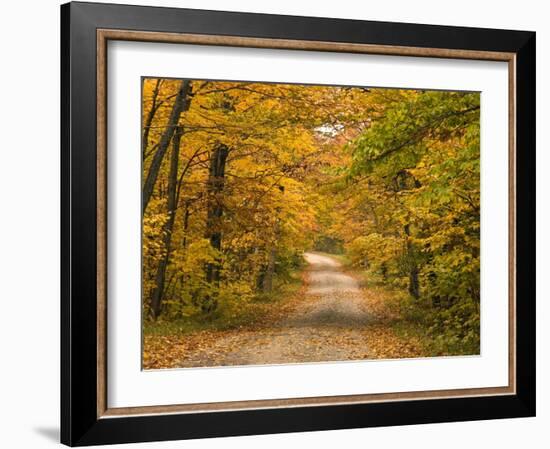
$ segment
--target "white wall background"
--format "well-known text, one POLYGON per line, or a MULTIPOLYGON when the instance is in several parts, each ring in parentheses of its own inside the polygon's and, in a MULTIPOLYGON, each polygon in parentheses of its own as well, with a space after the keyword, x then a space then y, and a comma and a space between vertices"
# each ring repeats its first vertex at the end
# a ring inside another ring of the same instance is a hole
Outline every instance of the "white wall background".
MULTIPOLYGON (((59 0, 28 0, 24 2, 7 2, 3 5, 0 28, 2 52, 0 78, 0 300, 0 446, 10 448, 54 448, 58 441, 59 393, 59 58, 59 0)), ((550 163, 548 126, 550 118, 546 105, 550 102, 550 86, 544 80, 550 79, 550 15, 543 2, 535 0, 488 2, 473 0, 449 3, 434 0, 366 2, 350 0, 333 0, 261 2, 250 0, 127 1, 138 4, 376 20, 533 30, 537 32, 537 72, 538 244, 538 418, 369 429, 142 444, 135 447, 239 448, 318 447, 382 447, 433 448, 496 447, 504 449, 521 447, 540 448, 548 446, 550 418, 550 350, 550 326, 544 326, 550 315, 548 300, 550 288, 542 282, 550 270, 550 262, 543 257, 550 249, 549 224, 550 214, 544 208, 550 189, 544 175, 550 163)))

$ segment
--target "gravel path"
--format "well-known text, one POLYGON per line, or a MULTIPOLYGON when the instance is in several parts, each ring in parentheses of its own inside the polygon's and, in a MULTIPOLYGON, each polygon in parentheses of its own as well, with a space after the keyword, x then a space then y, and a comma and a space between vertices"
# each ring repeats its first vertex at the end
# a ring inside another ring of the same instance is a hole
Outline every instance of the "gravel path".
POLYGON ((228 335, 217 341, 214 347, 191 354, 181 363, 180 367, 274 364, 362 359, 370 357, 365 331, 371 318, 367 309, 363 294, 356 280, 343 272, 339 262, 328 256, 306 252, 305 257, 309 265, 306 277, 306 285, 304 298, 292 313, 271 327, 254 330, 245 330, 228 335))

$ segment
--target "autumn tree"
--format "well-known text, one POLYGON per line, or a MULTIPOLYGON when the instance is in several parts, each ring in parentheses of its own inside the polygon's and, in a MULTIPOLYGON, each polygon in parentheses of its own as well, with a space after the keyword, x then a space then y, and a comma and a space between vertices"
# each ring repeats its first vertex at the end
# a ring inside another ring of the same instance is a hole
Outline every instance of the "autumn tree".
MULTIPOLYGON (((479 145, 479 94, 466 92, 403 91, 394 94, 394 98, 385 107, 383 115, 355 140, 351 146, 354 161, 350 168, 350 179, 365 178, 371 187, 357 202, 367 201, 377 213, 376 221, 383 222, 382 228, 369 227, 393 248, 399 239, 403 242, 401 252, 389 251, 381 257, 386 259, 388 253, 396 255, 393 260, 384 260, 379 264, 386 268, 389 262, 396 268, 396 275, 406 275, 408 279, 408 290, 413 297, 429 300, 434 307, 443 308, 435 315, 434 326, 442 333, 449 332, 457 339, 475 346, 479 343, 479 145), (390 204, 390 213, 376 206, 383 197, 386 209, 390 204)), ((381 259, 366 245, 359 249, 358 242, 351 242, 351 248, 368 253, 375 259, 381 259)))

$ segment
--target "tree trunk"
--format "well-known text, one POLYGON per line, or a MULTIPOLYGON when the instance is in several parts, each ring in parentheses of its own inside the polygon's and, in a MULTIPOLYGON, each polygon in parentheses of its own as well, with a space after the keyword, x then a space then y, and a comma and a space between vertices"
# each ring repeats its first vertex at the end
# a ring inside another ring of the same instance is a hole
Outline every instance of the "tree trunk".
POLYGON ((176 97, 167 126, 162 136, 157 149, 152 160, 143 186, 142 203, 142 214, 144 214, 152 195, 153 191, 163 160, 178 124, 181 113, 189 109, 191 101, 190 95, 191 87, 191 82, 185 79, 181 84, 176 97))
POLYGON ((418 267, 415 265, 411 267, 409 275, 409 292, 415 299, 419 299, 420 295, 419 288, 418 271, 418 267))
MULTIPOLYGON (((219 144, 215 148, 210 159, 209 176, 207 182, 208 203, 207 204, 207 217, 205 237, 209 240, 211 247, 219 251, 221 248, 222 235, 221 228, 221 218, 223 214, 223 205, 220 197, 224 187, 225 179, 225 169, 227 157, 229 153, 228 147, 223 144, 219 144)), ((218 260, 206 265, 206 281, 210 284, 218 286, 220 279, 220 261, 218 260)), ((215 310, 217 303, 216 298, 209 294, 203 306, 203 311, 208 312, 215 310)))
POLYGON ((190 210, 190 202, 191 201, 187 200, 185 202, 185 206, 183 224, 183 233, 182 248, 186 250, 187 244, 187 236, 189 224, 190 210))
MULTIPOLYGON (((265 293, 271 292, 273 289, 273 280, 275 272, 275 266, 277 254, 277 246, 280 235, 280 220, 279 215, 281 211, 280 207, 276 207, 275 212, 276 216, 274 226, 274 241, 268 246, 267 253, 267 263, 260 273, 257 282, 257 286, 259 290, 265 293)), ((283 194, 285 190, 284 186, 278 184, 277 189, 283 194)))
POLYGON ((150 129, 152 124, 153 119, 158 109, 157 100, 161 82, 162 81, 159 77, 156 82, 155 87, 153 91, 153 95, 151 107, 144 122, 143 128, 142 143, 142 148, 143 160, 145 160, 147 155, 147 151, 149 140, 150 129))
POLYGON ((419 282, 419 270, 418 265, 416 259, 416 253, 412 242, 410 238, 410 225, 406 224, 404 228, 405 233, 406 237, 407 261, 407 265, 409 273, 409 284, 408 291, 415 299, 419 299, 420 295, 419 282))
POLYGON ((268 261, 264 276, 262 282, 262 288, 263 292, 267 293, 272 291, 273 287, 273 279, 275 266, 276 252, 275 247, 272 247, 268 254, 268 261))
POLYGON ((154 319, 158 318, 162 310, 162 301, 164 293, 166 270, 170 259, 172 234, 177 208, 176 192, 177 182, 180 143, 182 135, 182 130, 178 126, 172 140, 172 150, 170 162, 167 205, 168 219, 165 224, 163 230, 163 242, 165 252, 157 268, 155 283, 151 299, 151 311, 154 319))

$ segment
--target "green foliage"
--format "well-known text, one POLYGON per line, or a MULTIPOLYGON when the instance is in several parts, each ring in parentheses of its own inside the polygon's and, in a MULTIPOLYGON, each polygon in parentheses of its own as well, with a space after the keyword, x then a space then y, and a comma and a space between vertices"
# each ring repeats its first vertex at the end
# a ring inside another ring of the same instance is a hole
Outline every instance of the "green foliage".
POLYGON ((354 263, 379 274, 399 282, 408 276, 408 290, 417 297, 406 308, 410 317, 415 317, 424 323, 441 351, 448 353, 463 352, 476 354, 479 350, 479 158, 479 93, 399 91, 394 93, 393 100, 386 104, 382 114, 349 146, 352 156, 352 162, 348 175, 351 185, 358 179, 367 180, 368 188, 354 196, 352 208, 361 211, 357 218, 361 223, 361 234, 349 242, 347 247, 354 263))
POLYGON ((425 299, 418 300, 408 297, 401 300, 400 311, 407 320, 395 324, 398 332, 406 329, 422 341, 428 355, 433 356, 466 355, 479 354, 480 346, 480 314, 479 303, 466 299, 460 299, 455 302, 447 303, 434 307, 430 301, 425 299))
POLYGON ((341 239, 328 235, 323 234, 315 238, 313 249, 316 251, 323 252, 331 254, 342 254, 344 251, 343 242, 341 239))
POLYGON ((372 270, 379 273, 385 277, 391 272, 397 274, 403 244, 401 240, 392 236, 386 237, 378 233, 374 232, 364 236, 360 236, 351 241, 347 246, 347 251, 353 266, 372 270))

